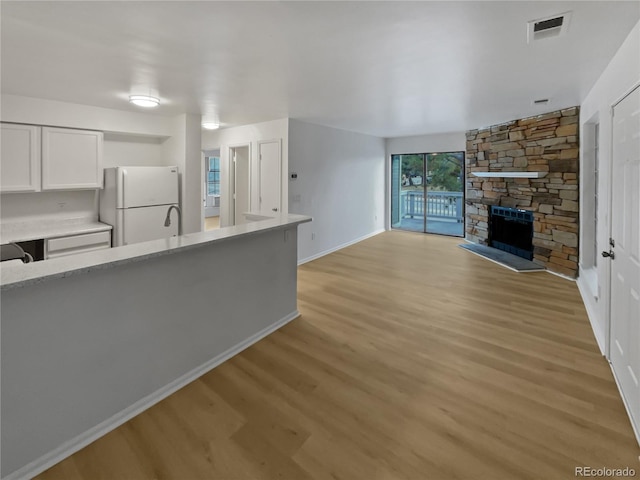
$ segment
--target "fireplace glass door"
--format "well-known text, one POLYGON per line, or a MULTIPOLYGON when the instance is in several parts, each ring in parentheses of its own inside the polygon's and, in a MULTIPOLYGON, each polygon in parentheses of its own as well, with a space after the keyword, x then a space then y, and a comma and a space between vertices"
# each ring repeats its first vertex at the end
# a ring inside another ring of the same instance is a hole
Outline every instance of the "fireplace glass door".
POLYGON ((391 155, 391 227, 397 229, 464 237, 464 152, 448 152, 446 153, 430 153, 391 155))

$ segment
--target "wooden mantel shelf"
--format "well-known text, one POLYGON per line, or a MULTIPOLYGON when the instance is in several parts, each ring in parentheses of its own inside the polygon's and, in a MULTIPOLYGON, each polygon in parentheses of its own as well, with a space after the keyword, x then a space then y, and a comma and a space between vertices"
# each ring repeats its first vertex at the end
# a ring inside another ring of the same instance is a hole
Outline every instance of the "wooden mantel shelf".
POLYGON ((497 171, 493 172, 470 172, 472 176, 487 178, 485 177, 502 178, 541 178, 546 176, 548 172, 540 171, 530 171, 510 172, 497 171))

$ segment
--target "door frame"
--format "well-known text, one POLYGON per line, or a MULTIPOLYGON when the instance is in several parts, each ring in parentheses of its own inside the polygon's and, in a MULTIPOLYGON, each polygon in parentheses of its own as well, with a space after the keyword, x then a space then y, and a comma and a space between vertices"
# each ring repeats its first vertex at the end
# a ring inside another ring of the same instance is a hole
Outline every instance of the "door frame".
POLYGON ((229 225, 237 225, 236 212, 236 169, 234 155, 236 149, 241 148, 247 148, 247 156, 249 164, 249 173, 247 189, 248 191, 248 204, 251 205, 252 173, 252 161, 251 142, 247 143, 243 143, 228 145, 227 150, 227 165, 229 174, 228 177, 228 193, 227 198, 229 202, 229 225))
POLYGON ((282 139, 278 138, 262 140, 257 142, 257 148, 256 157, 257 159, 255 173, 256 183, 257 207, 260 212, 262 211, 261 198, 262 200, 262 191, 261 164, 262 160, 261 155, 261 147, 263 144, 276 143, 278 144, 279 153, 278 170, 278 176, 280 184, 279 187, 279 199, 278 214, 283 213, 283 180, 282 178, 283 164, 282 139))

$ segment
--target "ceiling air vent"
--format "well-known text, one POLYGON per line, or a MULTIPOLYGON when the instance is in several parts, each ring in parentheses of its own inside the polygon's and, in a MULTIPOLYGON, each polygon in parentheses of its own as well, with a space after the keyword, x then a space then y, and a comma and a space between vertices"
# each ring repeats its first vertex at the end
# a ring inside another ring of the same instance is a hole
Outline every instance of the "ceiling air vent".
POLYGON ((563 35, 567 32, 571 15, 571 12, 566 12, 564 13, 530 21, 527 25, 527 39, 528 43, 547 38, 557 37, 563 35))

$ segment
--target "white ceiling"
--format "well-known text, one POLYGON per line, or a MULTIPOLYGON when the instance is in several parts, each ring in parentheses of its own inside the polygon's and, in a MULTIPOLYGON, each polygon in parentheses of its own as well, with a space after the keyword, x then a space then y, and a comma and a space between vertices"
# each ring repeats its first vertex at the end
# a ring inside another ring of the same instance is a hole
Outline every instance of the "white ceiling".
POLYGON ((127 103, 128 94, 155 91, 163 103, 153 114, 200 113, 227 126, 290 117, 330 126, 385 137, 467 130, 579 104, 640 16, 640 2, 596 1, 572 2, 481 2, 226 2, 204 1, 17 2, 1 1, 1 92, 127 110, 138 109, 127 103), (526 22, 571 10, 572 14, 568 35, 527 44, 526 22), (550 98, 548 106, 532 106, 533 99, 550 98))

